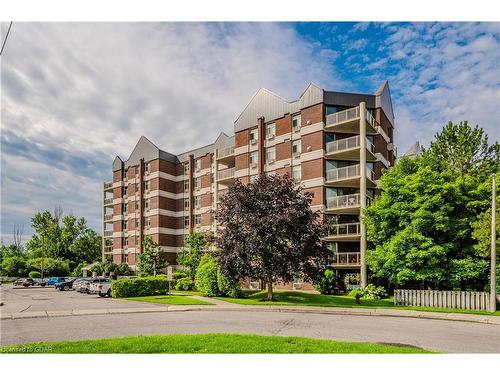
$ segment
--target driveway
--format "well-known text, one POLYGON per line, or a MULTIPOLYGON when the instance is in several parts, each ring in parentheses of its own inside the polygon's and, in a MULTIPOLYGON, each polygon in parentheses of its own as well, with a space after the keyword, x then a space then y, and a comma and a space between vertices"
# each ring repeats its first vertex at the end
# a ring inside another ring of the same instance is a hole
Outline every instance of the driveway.
MULTIPOLYGON (((122 308, 130 307, 132 302, 124 301, 93 295, 84 294, 73 291, 58 292, 52 287, 48 287, 42 288, 38 287, 20 288, 9 285, 2 285, 0 288, 0 301, 4 303, 0 308, 1 314, 26 312, 45 311, 80 310, 99 309, 122 308)), ((145 303, 133 302, 133 306, 142 307, 151 307, 151 304, 145 303)))

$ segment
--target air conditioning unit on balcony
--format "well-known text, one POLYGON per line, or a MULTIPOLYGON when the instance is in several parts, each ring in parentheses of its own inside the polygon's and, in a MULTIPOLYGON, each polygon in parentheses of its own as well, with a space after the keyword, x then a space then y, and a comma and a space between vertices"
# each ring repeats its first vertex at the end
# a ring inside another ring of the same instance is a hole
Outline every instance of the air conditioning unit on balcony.
POLYGON ((387 150, 389 151, 393 151, 394 149, 394 144, 392 143, 388 143, 387 146, 387 150))

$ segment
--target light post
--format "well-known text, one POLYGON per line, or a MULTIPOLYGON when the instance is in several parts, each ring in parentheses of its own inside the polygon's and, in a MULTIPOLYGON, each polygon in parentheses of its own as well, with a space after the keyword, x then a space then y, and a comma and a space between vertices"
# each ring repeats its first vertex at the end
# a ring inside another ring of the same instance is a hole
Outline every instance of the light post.
POLYGON ((490 287, 490 311, 495 313, 496 309, 496 176, 494 173, 492 176, 492 204, 491 227, 491 264, 490 287))

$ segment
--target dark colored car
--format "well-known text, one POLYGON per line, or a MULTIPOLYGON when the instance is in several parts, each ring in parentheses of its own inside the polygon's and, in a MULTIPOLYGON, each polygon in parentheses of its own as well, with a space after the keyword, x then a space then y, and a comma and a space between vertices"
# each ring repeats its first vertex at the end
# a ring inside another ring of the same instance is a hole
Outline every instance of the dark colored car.
POLYGON ((74 283, 77 279, 75 278, 73 279, 69 279, 63 282, 59 282, 55 284, 55 288, 56 290, 65 291, 72 289, 73 289, 73 285, 74 283))
POLYGON ((21 279, 17 279, 14 283, 15 286, 22 286, 27 287, 35 285, 35 281, 31 278, 23 278, 21 279))

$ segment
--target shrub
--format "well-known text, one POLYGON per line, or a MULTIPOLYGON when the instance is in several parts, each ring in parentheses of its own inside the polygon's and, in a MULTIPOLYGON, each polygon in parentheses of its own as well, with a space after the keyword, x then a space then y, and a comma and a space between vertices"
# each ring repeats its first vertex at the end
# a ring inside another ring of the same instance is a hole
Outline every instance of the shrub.
POLYGON ((221 295, 233 298, 237 298, 241 296, 241 291, 238 282, 232 280, 227 277, 218 269, 217 272, 217 285, 221 295))
POLYGON ((37 271, 32 271, 30 272, 29 272, 28 276, 31 278, 41 278, 41 273, 37 271))
POLYGON ((218 266, 216 258, 209 254, 204 254, 201 259, 200 264, 197 270, 195 280, 195 284, 197 289, 202 295, 211 297, 214 296, 218 296, 220 293, 217 280, 218 266))
POLYGON ((130 273, 130 269, 128 264, 126 263, 122 263, 118 265, 117 270, 118 275, 129 275, 130 273))
POLYGON ((125 278, 112 281, 112 285, 111 286, 113 297, 121 298, 126 297, 152 296, 157 295, 163 295, 168 293, 168 282, 165 275, 158 276, 153 276, 134 278, 125 278))
POLYGON ((194 284, 191 278, 192 277, 187 276, 179 279, 176 281, 174 289, 181 291, 188 291, 193 289, 194 288, 194 284))
POLYGON ((28 272, 26 261, 24 257, 20 256, 12 256, 3 259, 2 264, 2 274, 6 276, 17 277, 25 276, 28 272))
POLYGON ((328 295, 333 294, 336 287, 339 288, 340 280, 333 270, 327 269, 324 273, 322 277, 314 283, 314 287, 322 294, 326 294, 328 295))
POLYGON ((387 297, 387 293, 384 287, 380 286, 378 287, 372 284, 368 284, 363 290, 364 295, 362 296, 366 299, 380 299, 385 298, 387 297))
POLYGON ((174 286, 177 282, 179 280, 186 277, 190 277, 188 272, 185 270, 174 270, 172 274, 172 282, 174 286))

